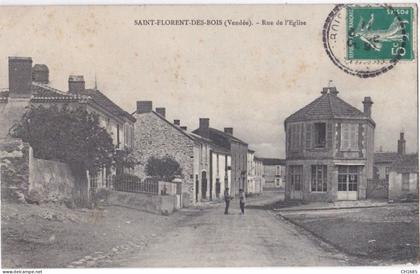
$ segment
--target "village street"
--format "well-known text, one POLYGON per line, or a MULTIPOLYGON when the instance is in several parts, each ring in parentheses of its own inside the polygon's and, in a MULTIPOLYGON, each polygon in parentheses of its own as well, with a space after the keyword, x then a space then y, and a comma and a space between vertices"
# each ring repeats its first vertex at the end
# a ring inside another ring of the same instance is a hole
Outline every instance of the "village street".
MULTIPOLYGON (((295 226, 280 218, 270 211, 262 209, 247 209, 245 215, 241 215, 237 201, 234 200, 229 215, 223 215, 223 204, 200 210, 195 209, 178 211, 179 216, 177 223, 170 232, 163 235, 158 235, 155 242, 149 244, 148 248, 124 259, 113 265, 119 267, 173 267, 190 266, 194 267, 217 266, 274 266, 345 265, 350 263, 347 257, 329 248, 325 247, 312 237, 298 231, 295 226)), ((261 198, 253 200, 253 203, 261 203, 261 198)))

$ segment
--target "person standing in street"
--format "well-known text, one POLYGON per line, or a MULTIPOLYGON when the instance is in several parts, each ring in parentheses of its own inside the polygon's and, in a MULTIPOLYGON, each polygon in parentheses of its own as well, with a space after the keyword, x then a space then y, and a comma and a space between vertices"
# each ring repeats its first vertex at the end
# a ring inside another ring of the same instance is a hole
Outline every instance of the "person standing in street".
POLYGON ((240 188, 239 193, 239 198, 241 213, 244 214, 245 204, 246 199, 245 194, 242 188, 241 190, 240 188))
POLYGON ((231 197, 229 193, 229 189, 227 186, 224 192, 225 207, 225 211, 224 214, 227 215, 228 213, 230 201, 232 197, 231 197))

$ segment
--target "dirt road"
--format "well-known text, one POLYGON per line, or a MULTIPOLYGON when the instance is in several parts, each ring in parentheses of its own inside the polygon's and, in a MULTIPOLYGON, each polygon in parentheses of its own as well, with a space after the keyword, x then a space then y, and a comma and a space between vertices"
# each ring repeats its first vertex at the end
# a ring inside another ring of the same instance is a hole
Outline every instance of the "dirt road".
POLYGON ((177 267, 184 266, 202 267, 209 266, 303 266, 326 265, 345 265, 350 264, 346 256, 332 252, 320 247, 319 243, 307 236, 298 232, 294 226, 279 218, 269 211, 261 209, 247 209, 245 215, 240 215, 239 206, 234 202, 229 215, 223 215, 223 205, 201 210, 194 209, 179 211, 179 220, 170 232, 158 236, 154 242, 149 244, 147 249, 124 259, 114 266, 127 267, 166 267, 173 266, 177 267))

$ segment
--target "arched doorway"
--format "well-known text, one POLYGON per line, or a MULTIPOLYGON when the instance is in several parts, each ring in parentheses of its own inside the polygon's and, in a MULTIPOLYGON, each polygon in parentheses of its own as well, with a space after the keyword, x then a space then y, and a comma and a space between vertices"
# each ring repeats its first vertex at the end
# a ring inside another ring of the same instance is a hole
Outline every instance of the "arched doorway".
POLYGON ((206 171, 203 171, 202 173, 202 177, 201 181, 202 183, 201 187, 202 186, 201 190, 202 195, 202 199, 206 199, 207 189, 207 180, 206 171))

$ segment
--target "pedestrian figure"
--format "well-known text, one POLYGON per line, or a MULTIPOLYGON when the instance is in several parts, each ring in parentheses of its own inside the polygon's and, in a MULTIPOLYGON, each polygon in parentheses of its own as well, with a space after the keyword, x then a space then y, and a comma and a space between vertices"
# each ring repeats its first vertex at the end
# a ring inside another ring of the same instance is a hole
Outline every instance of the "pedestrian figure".
POLYGON ((229 194, 229 189, 227 186, 224 192, 225 206, 225 210, 224 214, 227 215, 228 213, 230 201, 232 198, 229 194))
POLYGON ((242 188, 241 190, 240 188, 239 193, 239 197, 240 205, 241 213, 244 214, 245 203, 246 199, 245 194, 242 188))

